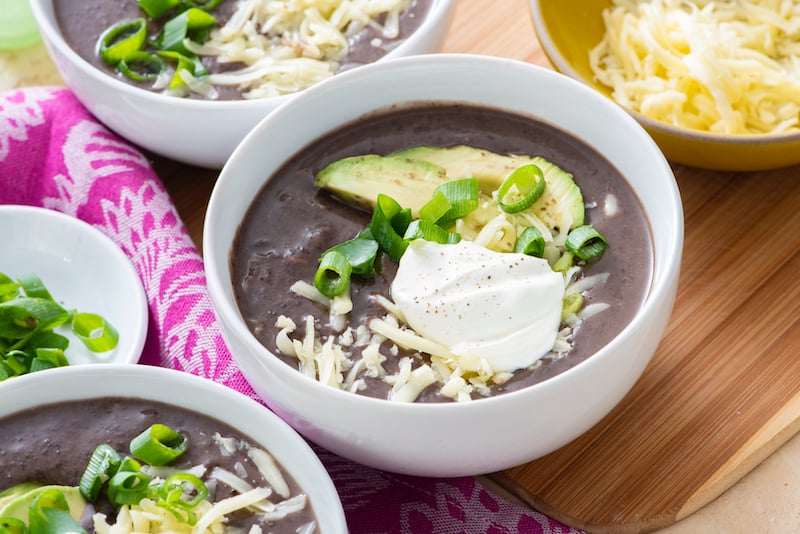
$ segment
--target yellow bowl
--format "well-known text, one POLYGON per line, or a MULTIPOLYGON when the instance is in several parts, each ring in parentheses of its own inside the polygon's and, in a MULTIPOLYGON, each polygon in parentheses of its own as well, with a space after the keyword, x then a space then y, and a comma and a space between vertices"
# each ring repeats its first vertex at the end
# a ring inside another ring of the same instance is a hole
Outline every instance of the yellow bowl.
MULTIPOLYGON (((654 139, 668 159, 674 162, 706 169, 748 171, 778 168, 800 163, 800 133, 728 136, 681 128, 648 118, 632 110, 628 110, 642 125, 654 139)), ((612 4, 611 0, 529 0, 533 24, 543 50, 553 65, 557 70, 590 86, 610 98, 611 93, 609 88, 595 81, 589 62, 588 51, 600 42, 605 31, 601 12, 612 4)))

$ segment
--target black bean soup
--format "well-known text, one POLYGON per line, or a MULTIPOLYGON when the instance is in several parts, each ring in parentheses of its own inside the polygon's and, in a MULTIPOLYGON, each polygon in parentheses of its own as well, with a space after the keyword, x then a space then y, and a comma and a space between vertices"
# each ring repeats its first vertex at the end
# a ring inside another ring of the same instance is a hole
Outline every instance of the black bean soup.
MULTIPOLYGON (((150 90, 151 82, 137 82, 115 73, 114 69, 101 60, 97 51, 98 39, 104 31, 118 22, 144 16, 135 0, 116 1, 104 0, 54 0, 54 11, 58 25, 66 42, 83 58, 98 68, 127 82, 150 90)), ((340 71, 378 60, 415 31, 423 22, 431 7, 433 0, 413 0, 409 8, 400 15, 399 35, 393 39, 387 39, 381 36, 379 30, 368 26, 349 40, 350 51, 340 64, 340 71)), ((209 12, 217 18, 220 27, 228 20, 236 8, 237 0, 226 0, 209 12)), ((202 60, 208 71, 213 73, 240 68, 240 64, 221 64, 207 57, 202 60)), ((218 87, 219 99, 230 100, 242 98, 241 93, 236 87, 218 87)), ((156 34, 155 24, 151 22, 148 35, 156 34)), ((190 97, 203 98, 193 92, 190 97)))
MULTIPOLYGON (((294 335, 300 339, 304 330, 303 319, 308 313, 322 318, 319 305, 291 293, 288 288, 298 280, 312 281, 322 251, 355 236, 370 222, 370 214, 345 205, 314 186, 314 175, 328 163, 349 156, 373 153, 384 155, 419 145, 443 147, 465 144, 499 153, 541 155, 573 175, 586 203, 586 221, 607 237, 609 246, 602 258, 584 269, 586 274, 610 272, 609 279, 586 295, 586 303, 609 303, 611 308, 589 318, 576 329, 572 351, 562 358, 544 358, 536 368, 517 371, 507 383, 490 387, 493 395, 515 390, 546 380, 585 360, 615 337, 629 323, 645 299, 651 281, 653 255, 649 225, 638 198, 617 169, 605 157, 564 131, 542 122, 497 110, 461 105, 420 104, 412 107, 369 116, 309 144, 274 174, 253 201, 239 229, 231 253, 234 290, 242 314, 254 335, 275 354, 280 354, 276 346, 276 320, 281 314, 292 318, 299 327, 294 335), (612 218, 606 218, 601 205, 609 193, 617 197, 620 211, 612 218)), ((397 265, 383 254, 377 275, 355 277, 350 281, 353 304, 350 324, 361 324, 372 316, 382 316, 385 311, 368 297, 376 292, 388 297, 397 265)), ((359 393, 386 399, 390 386, 380 379, 367 379, 367 388, 359 393)), ((424 389, 417 402, 434 402, 450 400, 438 393, 439 383, 424 389)), ((397 372, 397 358, 389 358, 384 364, 387 374, 397 372)), ((321 338, 332 333, 323 319, 316 325, 321 338)), ((297 360, 280 355, 289 365, 297 368, 297 360)))
MULTIPOLYGON (((255 487, 264 486, 264 480, 245 451, 227 455, 213 437, 215 433, 258 446, 225 423, 207 416, 172 405, 132 398, 104 398, 54 404, 20 412, 0 419, 0 433, 3 437, 3 444, 0 448, 0 491, 25 482, 77 486, 96 446, 105 442, 124 455, 129 454, 130 440, 153 424, 164 424, 186 436, 189 445, 185 453, 175 462, 175 466, 205 465, 209 474, 216 465, 234 473, 241 473, 241 466, 247 471, 246 481, 255 487)), ((265 526, 264 532, 296 532, 299 527, 315 521, 312 505, 307 501, 303 510, 290 514, 284 519, 265 526)), ((255 516, 240 511, 229 516, 230 526, 246 528, 259 521, 255 516)), ((216 494, 208 495, 215 503, 234 494, 225 484, 216 484, 216 494)), ((293 496, 304 493, 292 477, 280 468, 293 496)), ((97 509, 105 513, 113 513, 108 504, 99 503, 97 509)), ((275 503, 281 499, 273 493, 271 500, 275 503)), ((91 522, 83 521, 85 529, 91 527, 91 522)), ((109 515, 109 521, 113 523, 113 515, 109 515)))

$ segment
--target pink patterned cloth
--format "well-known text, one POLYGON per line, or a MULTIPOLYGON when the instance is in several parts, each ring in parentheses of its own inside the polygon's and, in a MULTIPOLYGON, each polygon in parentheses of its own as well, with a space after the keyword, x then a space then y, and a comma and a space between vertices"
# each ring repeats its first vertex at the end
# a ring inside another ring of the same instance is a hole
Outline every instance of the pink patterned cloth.
MULTIPOLYGON (((32 88, 0 94, 0 203, 41 206, 71 215, 88 222, 112 238, 130 257, 140 275, 150 304, 150 333, 140 362, 174 368, 222 383, 246 395, 257 398, 224 345, 206 288, 202 259, 164 187, 142 153, 107 130, 66 89, 32 88)), ((494 494, 471 478, 430 479, 396 475, 361 466, 315 446, 339 492, 352 533, 474 533, 571 533, 576 531, 494 494)))

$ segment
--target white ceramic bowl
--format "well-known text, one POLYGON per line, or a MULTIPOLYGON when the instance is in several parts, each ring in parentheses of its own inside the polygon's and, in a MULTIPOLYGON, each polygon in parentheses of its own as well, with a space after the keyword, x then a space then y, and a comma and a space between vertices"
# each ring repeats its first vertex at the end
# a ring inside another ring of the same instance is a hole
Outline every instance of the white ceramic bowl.
POLYGON ((224 166, 209 203, 204 234, 204 255, 209 290, 229 347, 252 386, 278 414, 308 438, 345 457, 384 470, 426 476, 453 476, 492 472, 530 461, 561 447, 593 426, 624 397, 652 358, 670 316, 677 285, 683 240, 683 215, 679 194, 671 169, 653 141, 633 118, 600 94, 563 75, 522 62, 479 56, 442 54, 399 59, 348 73, 314 88, 274 112, 252 131, 224 166), (540 119, 570 133, 597 149, 626 177, 640 199, 650 221, 654 246, 654 273, 646 300, 632 322, 613 340, 587 360, 544 382, 510 393, 464 403, 409 404, 393 403, 337 390, 312 381, 271 354, 250 333, 235 303, 229 262, 233 237, 255 193, 284 161, 314 139, 365 114, 398 103, 411 103, 419 101, 463 102, 503 109, 540 119))
MULTIPOLYGON (((70 48, 59 31, 54 13, 52 0, 31 0, 31 6, 39 27, 39 31, 51 57, 64 80, 80 100, 96 117, 117 134, 152 152, 188 164, 219 169, 247 133, 265 116, 278 106, 295 96, 287 95, 259 100, 215 101, 170 97, 131 86, 94 67, 70 48)), ((435 0, 427 18, 413 34, 386 55, 384 59, 438 51, 445 38, 456 4, 455 0, 435 0)))
POLYGON ((65 353, 72 364, 105 363, 136 363, 139 359, 145 342, 149 320, 147 299, 139 276, 130 260, 110 238, 86 222, 56 211, 32 206, 2 205, 0 209, 0 225, 2 229, 4 250, 0 260, 0 271, 13 279, 28 273, 38 275, 55 300, 67 308, 101 315, 119 331, 119 339, 116 349, 102 353, 92 353, 69 330, 59 328, 58 332, 70 338, 70 346, 65 353))
POLYGON ((344 514, 337 492, 323 465, 309 446, 297 433, 266 408, 255 401, 231 389, 206 379, 169 369, 140 365, 110 365, 85 367, 66 367, 19 377, 0 383, 0 391, 3 401, 0 411, 0 417, 50 404, 79 400, 102 399, 106 397, 134 398, 164 403, 201 413, 226 423, 269 452, 286 470, 306 493, 317 517, 321 534, 345 534, 347 530, 344 514))

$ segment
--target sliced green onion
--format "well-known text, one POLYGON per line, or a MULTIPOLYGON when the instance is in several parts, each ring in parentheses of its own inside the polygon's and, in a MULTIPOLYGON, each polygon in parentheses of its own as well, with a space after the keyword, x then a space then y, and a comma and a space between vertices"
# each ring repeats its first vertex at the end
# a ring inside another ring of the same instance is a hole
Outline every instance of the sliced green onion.
POLYGON ((80 480, 79 485, 80 492, 86 500, 93 502, 97 499, 104 484, 115 474, 119 467, 122 460, 116 450, 108 444, 101 444, 96 447, 80 480))
POLYGON ((130 441, 130 450, 133 455, 144 462, 154 466, 166 465, 185 452, 188 443, 185 436, 163 424, 154 424, 130 441))
POLYGON ((28 530, 26 524, 21 520, 16 518, 8 517, 0 518, 0 534, 27 534, 28 530))
POLYGON ((578 292, 568 294, 564 297, 561 318, 562 321, 571 315, 576 314, 581 308, 583 306, 584 300, 583 296, 578 292))
POLYGON ((556 261, 552 267, 553 271, 564 273, 573 265, 574 258, 574 254, 566 250, 556 261))
POLYGON ((138 18, 119 22, 108 29, 100 36, 98 48, 100 56, 107 64, 114 65, 134 52, 139 51, 145 43, 147 35, 146 33, 147 23, 144 18, 138 18))
MULTIPOLYGON (((404 211, 400 205, 392 198, 383 194, 379 194, 369 227, 375 241, 377 241, 382 250, 388 254, 393 260, 398 261, 405 251, 408 242, 402 237, 406 230, 404 227, 400 232, 393 224, 393 217, 400 215, 404 211)), ((405 219, 404 214, 401 218, 405 219)))
POLYGON ((329 250, 323 254, 320 260, 320 264, 314 278, 314 283, 317 290, 324 295, 330 298, 343 294, 348 289, 352 270, 352 266, 345 255, 336 250, 329 250))
POLYGON ((440 191, 435 191, 432 199, 420 208, 418 212, 420 219, 426 220, 436 224, 452 207, 446 196, 440 191))
POLYGON ((216 23, 216 18, 201 9, 195 8, 190 8, 169 20, 164 25, 161 33, 157 39, 158 48, 162 50, 174 50, 188 55, 188 52, 183 44, 184 40, 193 32, 205 30, 213 27, 216 23))
POLYGON ((11 339, 20 339, 38 329, 51 329, 69 320, 69 312, 52 300, 27 297, 21 297, 16 299, 0 303, 0 337, 11 339))
POLYGON ((27 373, 30 367, 30 361, 32 358, 27 354, 18 350, 14 350, 8 352, 3 358, 1 364, 9 376, 18 376, 27 373))
POLYGON ((544 175, 539 167, 533 164, 528 164, 516 169, 505 179, 496 193, 496 200, 503 211, 507 213, 516 213, 529 207, 543 194, 545 187, 544 175))
POLYGON ((137 81, 154 81, 166 68, 166 64, 159 56, 143 51, 138 51, 130 54, 118 62, 116 67, 119 72, 130 79, 137 81))
POLYGON ((599 259, 603 254, 607 247, 607 240, 599 232, 589 225, 583 225, 575 228, 569 233, 565 242, 566 248, 581 260, 588 261, 599 259))
POLYGON ((175 518, 179 521, 187 524, 191 526, 195 525, 197 521, 196 514, 190 509, 162 500, 156 501, 156 505, 165 509, 172 513, 175 518))
POLYGON ((155 19, 160 17, 181 4, 181 0, 138 0, 139 7, 151 18, 155 19))
POLYGON ((66 366, 70 365, 62 349, 54 348, 37 348, 35 351, 36 356, 32 360, 29 367, 29 372, 34 372, 46 369, 66 366))
POLYGON ((66 498, 61 491, 55 488, 51 488, 44 491, 34 499, 29 510, 28 530, 32 534, 50 534, 85 533, 84 529, 71 516, 66 498))
POLYGON ((438 193, 442 193, 450 204, 451 208, 442 216, 437 220, 438 224, 444 224, 451 222, 468 214, 478 207, 479 185, 477 178, 467 178, 465 179, 454 180, 438 185, 434 193, 434 197, 438 193))
POLYGON ((14 281, 8 276, 3 273, 0 273, 0 302, 11 300, 17 297, 19 289, 19 284, 14 281))
POLYGON ((78 313, 73 316, 72 328, 74 333, 84 344, 90 350, 97 353, 104 352, 114 349, 117 345, 119 338, 119 334, 117 330, 100 315, 89 313, 78 313))
POLYGON ((177 505, 183 508, 194 508, 208 496, 208 489, 201 479, 194 475, 187 473, 176 473, 167 478, 159 489, 159 496, 168 503, 177 505))
POLYGON ((331 251, 335 251, 344 255, 351 267, 352 273, 364 275, 375 273, 375 262, 379 247, 378 243, 370 237, 362 237, 361 235, 353 239, 346 241, 327 250, 323 255, 331 251))
POLYGON ((539 230, 534 227, 526 227, 518 237, 515 243, 514 252, 542 258, 544 253, 545 243, 544 238, 539 230))
POLYGON ((430 241, 445 244, 453 244, 458 243, 461 239, 460 234, 447 231, 431 221, 422 219, 419 219, 412 222, 408 227, 404 235, 404 239, 409 240, 420 238, 430 241))
POLYGON ((53 301, 53 298, 43 283, 40 277, 32 273, 28 273, 18 278, 19 285, 28 297, 39 298, 53 301))
POLYGON ((120 470, 109 480, 107 494, 109 501, 116 506, 138 504, 143 498, 147 497, 150 477, 139 471, 124 471, 120 470))

